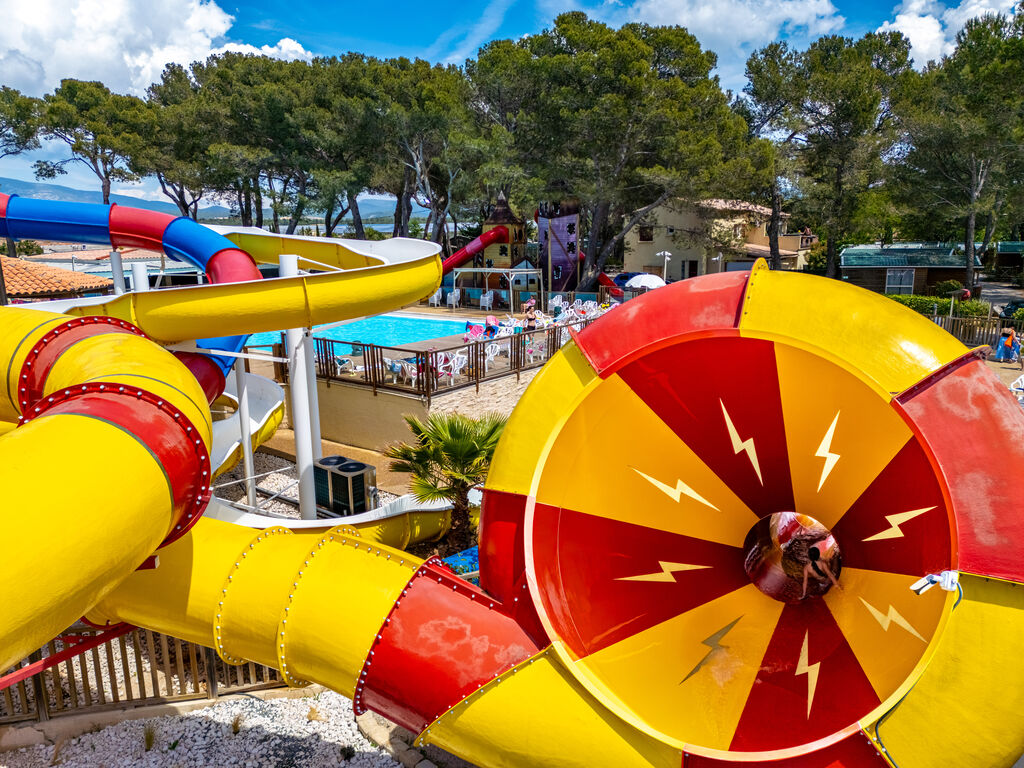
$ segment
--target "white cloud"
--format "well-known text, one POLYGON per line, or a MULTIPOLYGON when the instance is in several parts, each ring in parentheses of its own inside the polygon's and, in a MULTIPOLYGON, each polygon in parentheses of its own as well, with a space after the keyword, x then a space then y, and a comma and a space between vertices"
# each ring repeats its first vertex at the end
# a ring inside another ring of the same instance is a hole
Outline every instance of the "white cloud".
POLYGON ((259 47, 228 42, 226 37, 234 18, 211 0, 33 0, 29 2, 5 2, 0 33, 0 82, 38 96, 54 88, 62 78, 99 80, 115 91, 141 94, 158 78, 167 62, 186 64, 226 50, 260 53, 287 59, 312 57, 309 51, 293 39, 283 38, 276 45, 259 47))
POLYGON ((446 64, 463 64, 466 59, 475 56, 480 46, 491 39, 501 26, 514 0, 493 0, 481 11, 479 20, 471 27, 445 59, 446 64))
POLYGON ((754 50, 770 42, 784 37, 798 44, 805 39, 835 32, 843 27, 845 20, 831 0, 639 0, 626 11, 629 20, 655 24, 671 24, 684 26, 707 48, 718 54, 720 74, 726 87, 739 88, 743 86, 745 61, 754 50))
POLYGON ((905 0, 894 8, 894 20, 884 22, 878 31, 900 31, 911 41, 911 52, 916 66, 922 67, 930 61, 937 60, 953 51, 956 36, 969 19, 992 13, 1008 14, 1013 10, 1016 0, 964 0, 958 5, 948 7, 935 0, 905 0))

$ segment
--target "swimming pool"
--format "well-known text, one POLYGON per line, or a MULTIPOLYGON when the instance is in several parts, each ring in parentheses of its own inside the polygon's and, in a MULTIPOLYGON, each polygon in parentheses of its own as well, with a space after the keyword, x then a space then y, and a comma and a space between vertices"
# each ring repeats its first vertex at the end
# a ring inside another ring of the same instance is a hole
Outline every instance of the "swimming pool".
MULTIPOLYGON (((314 337, 336 340, 358 342, 380 346, 396 346, 464 333, 466 321, 415 317, 401 315, 385 314, 327 328, 320 326, 314 329, 314 337)), ((251 335, 246 347, 267 347, 282 340, 279 332, 265 332, 251 335)), ((338 354, 351 354, 351 347, 335 349, 338 354)))

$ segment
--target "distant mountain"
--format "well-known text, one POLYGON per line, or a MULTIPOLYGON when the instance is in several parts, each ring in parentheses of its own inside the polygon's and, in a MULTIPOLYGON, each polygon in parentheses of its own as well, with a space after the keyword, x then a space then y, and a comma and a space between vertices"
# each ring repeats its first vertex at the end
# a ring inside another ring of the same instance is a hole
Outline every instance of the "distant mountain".
MULTIPOLYGON (((50 183, 29 182, 0 177, 0 192, 39 199, 89 203, 102 203, 102 193, 97 190, 83 190, 50 183)), ((177 207, 169 202, 148 200, 127 195, 111 194, 110 201, 119 205, 130 206, 175 215, 179 213, 177 207)), ((393 217, 395 205, 393 200, 373 197, 359 200, 360 211, 363 218, 393 217)), ((199 208, 199 219, 215 219, 228 217, 232 214, 228 207, 217 205, 199 208)), ((413 203, 413 216, 425 216, 429 211, 413 203)), ((268 208, 265 212, 265 216, 268 220, 271 214, 268 208)), ((316 218, 316 214, 309 214, 310 218, 316 218)))
MULTIPOLYGON (((102 193, 97 190, 82 190, 51 183, 26 182, 0 176, 0 192, 39 199, 56 200, 87 203, 102 203, 102 193)), ((173 215, 179 215, 177 207, 169 202, 149 200, 128 195, 112 194, 110 198, 111 203, 156 211, 173 215)), ((200 209, 200 218, 222 218, 230 215, 230 210, 225 206, 215 205, 200 209)))
MULTIPOLYGON (((367 197, 359 199, 359 207, 361 216, 365 219, 377 217, 385 217, 393 220, 395 210, 396 200, 383 198, 371 198, 367 197)), ((411 214, 415 217, 424 217, 429 214, 429 209, 418 205, 414 201, 411 214)), ((350 221, 350 216, 345 218, 350 221)))

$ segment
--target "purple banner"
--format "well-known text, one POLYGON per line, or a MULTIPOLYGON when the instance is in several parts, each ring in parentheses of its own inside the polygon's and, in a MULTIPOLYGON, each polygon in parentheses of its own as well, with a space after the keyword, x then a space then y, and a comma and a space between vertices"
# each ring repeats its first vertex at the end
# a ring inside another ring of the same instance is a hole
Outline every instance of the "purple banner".
POLYGON ((549 291, 554 292, 573 290, 576 286, 578 278, 578 242, 579 220, 578 212, 550 219, 539 218, 539 242, 542 264, 545 271, 545 276, 550 282, 549 291))

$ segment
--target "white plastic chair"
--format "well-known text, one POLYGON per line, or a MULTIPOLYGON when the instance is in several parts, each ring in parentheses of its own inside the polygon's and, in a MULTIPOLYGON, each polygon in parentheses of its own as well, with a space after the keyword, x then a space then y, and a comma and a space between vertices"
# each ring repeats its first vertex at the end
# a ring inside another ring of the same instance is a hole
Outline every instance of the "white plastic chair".
POLYGON ((461 374, 463 370, 467 368, 469 361, 467 352, 459 351, 452 355, 451 359, 450 374, 453 380, 457 376, 461 374))
POLYGON ((428 299, 428 306, 440 306, 442 300, 443 292, 441 288, 438 288, 428 299))
POLYGON ((480 301, 480 309, 493 309, 494 295, 494 290, 489 290, 481 294, 480 301))
POLYGON ((400 373, 401 380, 408 380, 411 386, 415 386, 420 374, 420 368, 416 363, 405 361, 399 361, 400 373))
POLYGON ((355 373, 359 373, 365 371, 364 366, 355 364, 350 358, 336 356, 335 359, 336 369, 338 374, 355 373))
POLYGON ((494 363, 501 351, 501 345, 495 342, 491 342, 485 346, 484 351, 485 355, 484 360, 484 369, 485 373, 489 370, 489 366, 494 363))
POLYGON ((438 355, 437 370, 439 379, 448 378, 450 384, 454 384, 454 379, 468 363, 468 358, 465 353, 455 352, 457 353, 438 355))
POLYGON ((1019 404, 1024 408, 1024 373, 1008 385, 1011 392, 1016 398, 1019 404))
POLYGON ((385 373, 390 373, 392 383, 397 383, 399 374, 401 373, 401 362, 387 357, 383 357, 383 365, 385 373))
POLYGON ((446 302, 447 306, 455 308, 460 306, 461 294, 461 289, 454 289, 447 295, 446 302))
POLYGON ((538 334, 526 341, 525 352, 530 364, 534 363, 536 357, 545 355, 545 346, 543 337, 538 334))

